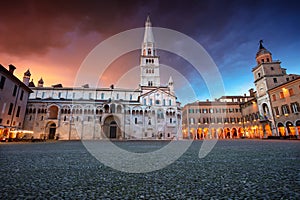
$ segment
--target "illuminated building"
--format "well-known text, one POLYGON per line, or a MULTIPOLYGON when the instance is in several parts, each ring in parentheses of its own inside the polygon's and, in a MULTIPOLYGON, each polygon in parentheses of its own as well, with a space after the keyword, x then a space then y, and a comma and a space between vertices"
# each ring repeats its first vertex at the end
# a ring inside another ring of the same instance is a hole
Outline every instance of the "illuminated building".
POLYGON ((281 61, 273 61, 271 53, 262 45, 262 41, 260 41, 259 49, 256 55, 256 60, 257 64, 252 70, 256 92, 252 88, 249 96, 234 96, 222 97, 213 101, 199 101, 185 105, 183 109, 183 137, 191 139, 212 139, 235 138, 247 137, 248 138, 264 138, 280 136, 285 136, 291 138, 298 138, 300 129, 299 105, 300 93, 300 79, 299 75, 291 74, 287 74, 285 69, 281 67, 281 61))
POLYGON ((277 134, 280 136, 284 136, 292 138, 299 137, 300 129, 300 109, 299 105, 300 101, 300 77, 291 77, 291 79, 289 78, 287 82, 279 85, 269 90, 268 89, 268 93, 271 98, 271 103, 276 126, 277 130, 277 134))
POLYGON ((28 97, 30 92, 33 92, 28 87, 30 76, 29 70, 24 73, 24 77, 23 82, 21 81, 13 74, 16 67, 12 65, 9 65, 9 70, 8 70, 0 64, 0 139, 4 139, 11 138, 20 137, 22 136, 10 135, 10 131, 22 129, 28 97))
POLYGON ((170 77, 167 86, 161 86, 160 82, 159 63, 159 58, 157 55, 150 19, 148 16, 145 26, 145 32, 141 50, 140 63, 141 72, 139 89, 130 89, 114 88, 113 84, 110 88, 89 88, 87 84, 82 87, 64 87, 60 84, 49 87, 44 87, 44 80, 40 80, 37 87, 32 87, 33 93, 30 95, 26 113, 25 124, 26 129, 33 130, 36 138, 61 139, 65 140, 80 139, 103 139, 107 138, 126 139, 174 139, 181 138, 181 115, 180 104, 176 100, 172 78, 170 77))

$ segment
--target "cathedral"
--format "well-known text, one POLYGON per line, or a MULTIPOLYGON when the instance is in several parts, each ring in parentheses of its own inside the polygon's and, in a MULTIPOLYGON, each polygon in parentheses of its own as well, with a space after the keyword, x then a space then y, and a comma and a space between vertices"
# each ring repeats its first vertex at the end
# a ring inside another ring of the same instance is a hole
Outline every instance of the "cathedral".
MULTIPOLYGON (((181 113, 180 104, 177 100, 174 90, 174 83, 171 76, 166 85, 161 85, 160 80, 160 71, 159 57, 157 53, 150 19, 148 15, 145 25, 144 37, 141 48, 140 63, 140 82, 139 89, 124 89, 111 87, 109 88, 90 88, 86 85, 81 87, 64 87, 60 84, 49 87, 44 87, 44 82, 41 78, 36 86, 30 81, 29 86, 33 92, 29 96, 24 123, 24 129, 34 131, 34 138, 49 139, 71 140, 78 139, 85 139, 89 140, 94 139, 178 139, 182 138, 181 129, 181 113)), ((24 79, 29 80, 28 74, 24 75, 24 79)))

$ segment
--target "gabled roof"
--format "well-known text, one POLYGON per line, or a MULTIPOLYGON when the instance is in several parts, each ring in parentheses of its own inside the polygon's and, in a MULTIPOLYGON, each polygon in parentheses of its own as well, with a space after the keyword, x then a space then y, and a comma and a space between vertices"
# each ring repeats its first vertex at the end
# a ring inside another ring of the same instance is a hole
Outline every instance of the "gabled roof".
POLYGON ((164 90, 163 89, 158 87, 158 88, 153 89, 141 95, 140 97, 147 96, 153 93, 155 93, 159 91, 168 95, 172 96, 176 98, 176 96, 172 94, 168 91, 168 92, 164 90))

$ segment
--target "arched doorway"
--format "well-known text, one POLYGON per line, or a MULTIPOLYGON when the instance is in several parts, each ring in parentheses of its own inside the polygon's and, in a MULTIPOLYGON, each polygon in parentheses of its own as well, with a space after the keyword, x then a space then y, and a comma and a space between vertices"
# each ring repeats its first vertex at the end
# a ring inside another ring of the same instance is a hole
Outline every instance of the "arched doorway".
POLYGON ((114 121, 113 120, 110 124, 109 129, 110 129, 109 134, 110 132, 109 137, 110 138, 116 138, 117 136, 117 123, 114 121))
POLYGON ((277 126, 278 128, 279 137, 280 136, 285 136, 285 127, 284 126, 280 121, 277 126))
POLYGON ((219 128, 217 129, 218 139, 224 139, 223 132, 222 128, 219 128))
POLYGON ((105 118, 103 126, 103 132, 106 138, 112 139, 116 139, 120 137, 121 136, 121 132, 119 126, 120 126, 119 119, 115 116, 114 116, 111 115, 106 118, 105 118))
POLYGON ((262 107, 264 120, 267 120, 270 116, 269 108, 267 104, 265 103, 263 103, 262 107))
POLYGON ((225 138, 231 139, 230 138, 230 129, 229 128, 225 128, 224 130, 225 134, 225 138))
POLYGON ((231 134, 232 138, 237 138, 237 132, 236 128, 232 128, 231 130, 231 134))
POLYGON ((56 128, 56 124, 55 123, 51 123, 47 126, 49 126, 49 130, 48 139, 54 139, 55 138, 56 128))
POLYGON ((288 135, 292 137, 295 137, 295 129, 292 122, 288 121, 286 122, 286 126, 288 133, 288 135))

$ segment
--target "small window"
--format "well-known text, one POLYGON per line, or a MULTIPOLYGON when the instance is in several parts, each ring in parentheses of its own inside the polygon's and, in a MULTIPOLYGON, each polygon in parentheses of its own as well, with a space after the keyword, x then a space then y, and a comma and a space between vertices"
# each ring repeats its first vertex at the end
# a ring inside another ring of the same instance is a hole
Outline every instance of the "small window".
POLYGON ((294 95, 294 92, 292 88, 291 88, 287 91, 289 91, 289 95, 292 96, 294 95))
POLYGON ((279 108, 278 107, 274 107, 274 111, 277 117, 279 114, 279 108))
POLYGON ((1 76, 0 85, 0 89, 3 89, 4 87, 5 82, 6 78, 3 76, 1 76))
POLYGON ((258 73, 258 77, 262 76, 260 75, 262 74, 258 73))
POLYGON ((103 101, 104 97, 104 93, 101 93, 101 98, 103 101))
POLYGON ((272 72, 274 69, 274 67, 271 67, 272 72))
POLYGON ((277 78, 273 78, 274 83, 275 83, 279 82, 277 80, 277 78))
POLYGON ((61 92, 58 93, 58 98, 61 98, 61 92))
POLYGON ((290 112, 288 105, 287 106, 286 104, 281 107, 282 108, 282 112, 284 115, 288 115, 290 112))
POLYGON ((292 113, 298 113, 299 111, 299 106, 298 102, 293 102, 295 103, 291 103, 291 109, 292 113))
POLYGON ((170 98, 169 102, 169 106, 173 105, 172 104, 172 100, 170 98))
POLYGON ((286 78, 286 81, 289 81, 289 78, 286 78))
POLYGON ((133 96, 134 95, 130 94, 130 102, 132 100, 133 96))
POLYGON ((272 96, 272 101, 276 101, 276 95, 274 93, 272 96))
POLYGON ((137 124, 137 118, 135 118, 135 124, 137 124))
POLYGON ((13 92, 13 96, 16 96, 17 90, 17 85, 15 85, 14 88, 13 92))
POLYGON ((11 115, 12 113, 13 107, 13 103, 10 103, 9 110, 8 111, 8 115, 11 115))
POLYGON ((16 117, 19 117, 20 115, 20 111, 21 107, 19 105, 17 109, 16 117))
POLYGON ((157 100, 155 101, 156 105, 159 105, 161 103, 159 102, 161 101, 157 100))
POLYGON ((263 62, 261 63, 264 63, 264 59, 260 60, 263 62))
POLYGON ((24 90, 21 91, 20 99, 22 102, 24 94, 24 90))
POLYGON ((280 99, 283 99, 284 97, 284 93, 282 92, 280 92, 280 99))

